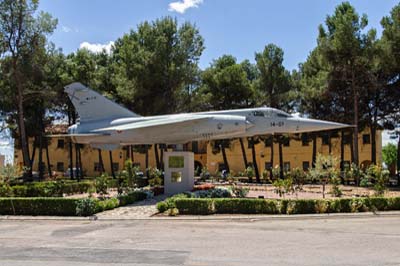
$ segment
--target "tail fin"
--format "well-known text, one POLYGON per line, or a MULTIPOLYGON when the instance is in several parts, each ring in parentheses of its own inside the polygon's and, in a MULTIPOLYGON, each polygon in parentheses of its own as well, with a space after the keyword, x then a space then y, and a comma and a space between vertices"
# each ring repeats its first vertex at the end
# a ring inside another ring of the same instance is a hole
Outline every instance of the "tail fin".
POLYGON ((120 118, 135 117, 140 116, 119 105, 103 96, 97 92, 92 90, 78 82, 66 86, 64 89, 70 98, 80 118, 80 121, 94 121, 99 120, 120 118))

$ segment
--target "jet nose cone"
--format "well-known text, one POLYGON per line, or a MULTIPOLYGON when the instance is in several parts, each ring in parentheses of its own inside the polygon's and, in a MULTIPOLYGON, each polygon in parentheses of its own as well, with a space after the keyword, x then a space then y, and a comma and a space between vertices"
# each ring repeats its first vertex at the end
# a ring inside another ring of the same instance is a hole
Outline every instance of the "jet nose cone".
POLYGON ((302 132, 319 131, 336 129, 353 127, 351 125, 334 122, 312 119, 302 118, 298 118, 298 132, 302 132))

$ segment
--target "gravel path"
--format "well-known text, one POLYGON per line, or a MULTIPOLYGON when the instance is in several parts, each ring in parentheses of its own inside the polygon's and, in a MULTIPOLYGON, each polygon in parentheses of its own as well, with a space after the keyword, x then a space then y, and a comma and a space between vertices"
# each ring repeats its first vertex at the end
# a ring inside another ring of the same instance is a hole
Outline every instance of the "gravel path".
POLYGON ((114 218, 123 219, 129 219, 148 218, 157 213, 156 203, 163 200, 167 197, 163 195, 160 195, 153 198, 144 200, 133 204, 117 208, 112 210, 106 211, 96 214, 99 219, 116 219, 114 218))

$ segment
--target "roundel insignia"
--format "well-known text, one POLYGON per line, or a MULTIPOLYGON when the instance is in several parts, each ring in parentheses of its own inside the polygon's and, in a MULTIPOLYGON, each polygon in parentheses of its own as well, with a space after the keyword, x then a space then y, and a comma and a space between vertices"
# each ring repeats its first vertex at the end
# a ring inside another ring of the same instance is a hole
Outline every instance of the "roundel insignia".
POLYGON ((223 125, 222 123, 218 123, 217 126, 218 129, 222 129, 223 125))

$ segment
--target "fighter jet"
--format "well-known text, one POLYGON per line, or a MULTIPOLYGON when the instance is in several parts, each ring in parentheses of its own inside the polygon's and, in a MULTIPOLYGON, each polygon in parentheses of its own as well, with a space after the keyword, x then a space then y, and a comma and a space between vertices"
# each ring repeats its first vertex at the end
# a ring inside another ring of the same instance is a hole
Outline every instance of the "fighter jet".
POLYGON ((65 87, 65 91, 68 95, 79 116, 79 121, 68 128, 68 134, 64 135, 72 137, 73 142, 84 144, 88 144, 94 148, 112 150, 124 145, 147 144, 182 144, 190 141, 238 138, 281 133, 297 133, 345 128, 350 126, 345 124, 305 118, 299 118, 277 109, 265 107, 230 110, 175 114, 155 116, 141 116, 119 105, 80 83, 73 83, 65 87))

